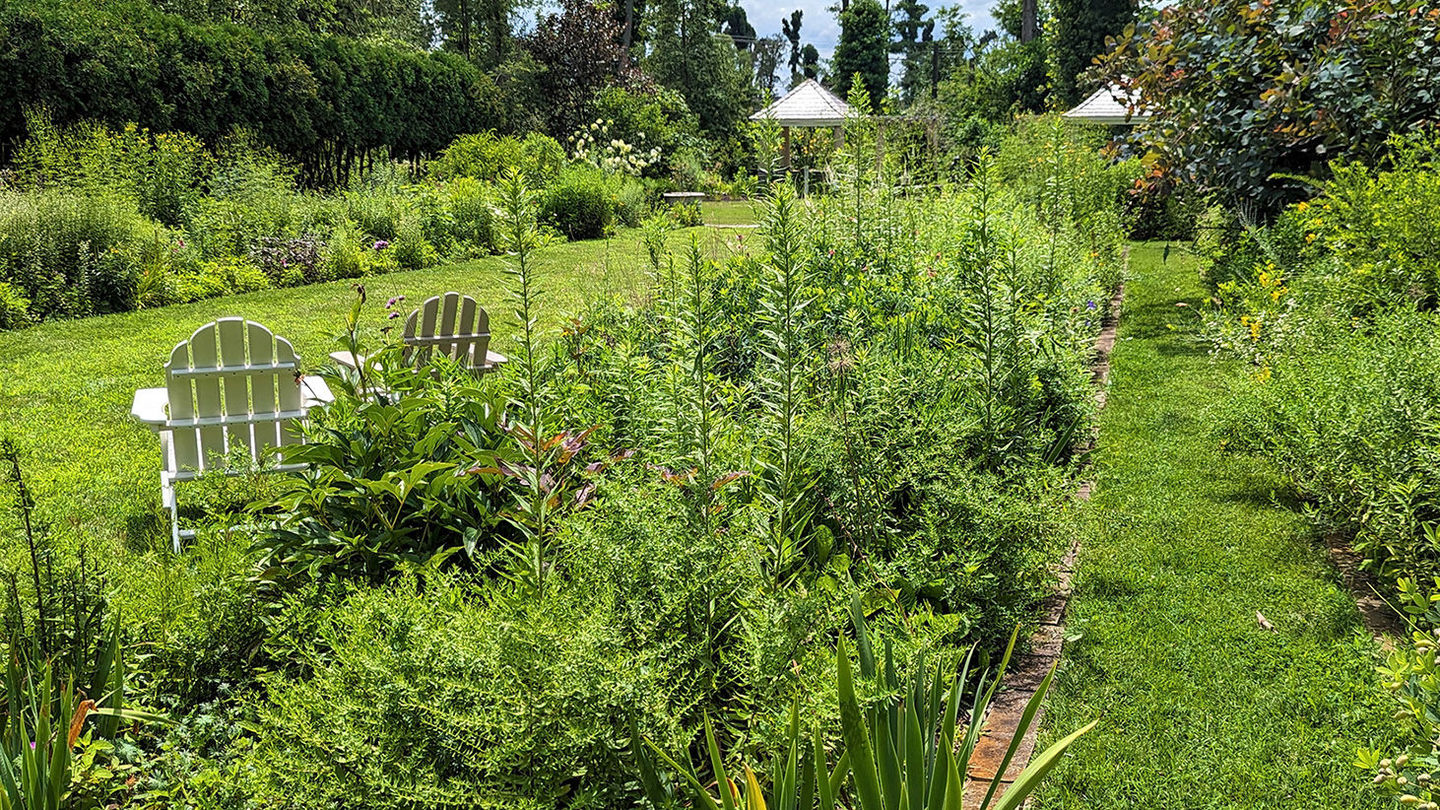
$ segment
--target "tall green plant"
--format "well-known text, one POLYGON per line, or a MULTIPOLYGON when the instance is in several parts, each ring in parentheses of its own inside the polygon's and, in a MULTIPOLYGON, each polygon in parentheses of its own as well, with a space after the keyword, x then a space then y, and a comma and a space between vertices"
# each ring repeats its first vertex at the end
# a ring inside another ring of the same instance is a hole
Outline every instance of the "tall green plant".
POLYGON ((510 259, 506 272, 511 282, 510 291, 519 328, 516 338, 519 350, 513 358, 515 391, 513 404, 520 417, 510 428, 522 448, 522 464, 514 471, 524 491, 515 524, 522 534, 522 541, 512 549, 519 564, 512 576, 518 584, 537 594, 543 592, 550 565, 545 552, 555 506, 546 477, 547 469, 566 448, 550 441, 546 416, 552 392, 541 344, 542 336, 538 321, 539 303, 544 294, 533 263, 533 253, 545 243, 537 223, 537 195, 529 188, 523 176, 512 170, 500 181, 498 191, 500 209, 497 220, 500 243, 510 259))
POLYGON ((765 483, 761 494, 771 511, 769 561, 771 581, 778 585, 784 581, 801 553, 801 542, 811 519, 805 496, 813 483, 805 479, 805 450, 798 431, 809 399, 808 385, 814 353, 807 310, 812 301, 807 283, 806 239, 802 205, 791 187, 778 185, 766 206, 763 225, 769 257, 769 272, 761 298, 761 353, 764 357, 759 380, 763 406, 769 422, 763 466, 765 483))

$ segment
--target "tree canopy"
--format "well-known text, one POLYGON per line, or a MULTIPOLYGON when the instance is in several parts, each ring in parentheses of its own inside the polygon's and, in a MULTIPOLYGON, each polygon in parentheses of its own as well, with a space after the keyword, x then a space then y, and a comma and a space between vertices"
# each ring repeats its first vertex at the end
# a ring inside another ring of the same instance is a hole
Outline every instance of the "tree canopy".
POLYGON ((1440 74, 1440 11, 1423 2, 1354 0, 1324 5, 1303 0, 1254 4, 1240 0, 1184 0, 1161 10, 1154 21, 1129 27, 1096 73, 1137 93, 1153 116, 1136 134, 1152 151, 1157 173, 1223 192, 1232 202, 1253 201, 1267 211, 1311 192, 1302 177, 1324 177, 1329 161, 1337 158, 1373 161, 1385 151, 1389 133, 1412 131, 1435 122, 1440 109, 1435 80, 1440 74))

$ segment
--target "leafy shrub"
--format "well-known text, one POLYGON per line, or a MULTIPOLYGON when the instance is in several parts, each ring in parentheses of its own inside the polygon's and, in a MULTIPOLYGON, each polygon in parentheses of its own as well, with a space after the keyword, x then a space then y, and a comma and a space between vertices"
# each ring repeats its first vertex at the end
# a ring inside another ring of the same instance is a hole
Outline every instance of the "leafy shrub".
POLYGON ((502 803, 538 807, 613 807, 628 801, 629 763, 622 757, 631 718, 643 711, 647 733, 662 741, 675 739, 674 721, 650 716, 649 708, 665 706, 674 671, 657 650, 635 651, 604 609, 605 595, 571 590, 538 601, 476 600, 463 586, 432 576, 423 588, 411 579, 382 590, 360 591, 324 613, 303 654, 316 668, 306 680, 276 680, 259 715, 260 738, 251 762, 262 782, 261 795, 279 807, 352 806, 399 808, 445 804, 480 806, 502 803))
POLYGON ((337 377, 338 402, 314 417, 310 443, 284 450, 287 462, 311 464, 311 471, 288 477, 286 490, 269 505, 280 513, 278 524, 260 534, 261 565, 274 578, 326 579, 337 577, 379 582, 400 570, 436 567, 461 549, 481 566, 497 544, 492 531, 504 498, 500 490, 465 472, 476 465, 493 466, 506 437, 499 427, 501 409, 478 389, 467 374, 456 370, 433 377, 400 367, 397 348, 380 354, 381 369, 373 379, 337 377), (359 395, 376 387, 389 392, 373 399, 359 395))
POLYGON ((173 283, 172 302, 182 303, 265 289, 271 286, 270 280, 264 271, 244 259, 223 259, 203 261, 195 272, 181 272, 176 274, 173 283))
POLYGON ((503 92, 488 75, 459 55, 332 33, 293 37, 294 25, 272 34, 233 24, 195 21, 148 3, 125 0, 90 5, 81 13, 29 1, 7 6, 0 18, 0 37, 20 48, 3 65, 4 85, 15 90, 0 118, 0 141, 18 142, 26 132, 22 109, 45 106, 60 126, 91 118, 115 127, 134 120, 141 129, 180 131, 215 145, 238 128, 296 163, 301 179, 312 186, 345 186, 359 158, 383 147, 398 159, 416 159, 442 148, 459 134, 506 125, 503 92), (59 84, 42 78, 59 74, 66 63, 88 65, 59 84), (223 77, 217 75, 215 65, 224 65, 223 77))
POLYGON ((1440 559, 1424 528, 1440 519, 1440 480, 1433 474, 1440 449, 1430 427, 1440 421, 1440 392, 1432 378, 1440 369, 1440 343, 1435 342, 1436 275, 1426 256, 1427 200, 1440 192, 1439 173, 1422 157, 1430 148, 1423 143, 1396 146, 1397 158, 1381 171, 1341 165, 1318 201, 1297 203, 1268 228, 1251 228, 1229 258, 1220 243, 1212 249, 1219 307, 1208 316, 1209 335, 1218 347, 1253 362, 1256 382, 1236 400, 1224 434, 1233 447, 1259 451, 1274 459, 1313 508, 1310 513, 1322 529, 1349 537, 1371 567, 1388 579, 1427 582, 1440 570, 1440 559))
POLYGON ((0 329, 16 329, 28 324, 30 319, 29 312, 30 301, 18 293, 10 284, 0 282, 0 329))
POLYGON ((437 252, 425 235, 424 229, 418 217, 408 216, 399 221, 391 252, 394 260, 400 269, 411 270, 428 267, 436 263, 438 258, 437 252))
POLYGON ((320 271, 323 244, 316 236, 307 234, 296 238, 262 237, 248 250, 247 257, 250 262, 262 270, 273 283, 289 282, 297 278, 303 283, 311 283, 321 280, 320 271))
POLYGON ((130 200, 110 194, 76 195, 50 191, 31 194, 0 193, 0 277, 31 302, 29 309, 33 317, 40 319, 61 316, 79 316, 121 308, 131 296, 138 270, 134 260, 154 242, 169 243, 162 231, 144 218, 130 200), (114 280, 97 277, 102 272, 118 274, 114 280), (101 298, 97 301, 88 297, 91 289, 101 298))
POLYGON ((485 184, 465 177, 460 177, 444 185, 445 204, 445 238, 438 240, 458 247, 463 252, 476 252, 483 255, 494 251, 495 240, 490 190, 485 184))
POLYGON ((183 225, 215 162, 199 140, 181 133, 152 133, 130 123, 118 133, 96 123, 81 123, 63 130, 54 126, 45 114, 31 110, 26 121, 29 134, 14 158, 15 177, 18 187, 32 189, 59 187, 113 193, 133 199, 142 213, 171 227, 183 225))
POLYGON ((649 197, 645 185, 639 179, 627 176, 619 179, 615 196, 615 217, 619 224, 629 227, 638 227, 649 209, 649 197))
POLYGON ((1127 30, 1097 71, 1142 99, 1150 117, 1137 126, 1138 136, 1159 159, 1158 166, 1174 179, 1218 190, 1228 205, 1257 205, 1263 217, 1312 194, 1304 179, 1324 179, 1334 158, 1373 164, 1391 148, 1387 133, 1413 131, 1437 118, 1437 98, 1405 89, 1440 67, 1440 50, 1434 47, 1440 21, 1430 5, 1412 0, 1382 4, 1346 0, 1322 9, 1302 3, 1272 3, 1259 6, 1237 1, 1188 0, 1166 6, 1156 17, 1127 30))
POLYGON ((673 151, 696 136, 698 124, 682 95, 673 89, 657 86, 641 89, 613 85, 601 89, 595 96, 593 109, 596 117, 608 123, 611 136, 624 142, 658 150, 654 164, 646 168, 646 176, 657 177, 662 175, 673 151))
MULTIPOLYGON (((390 245, 387 240, 377 240, 367 244, 364 234, 354 222, 346 220, 334 227, 322 251, 322 262, 320 268, 321 280, 359 278, 373 271, 384 272, 386 257, 384 253, 390 245)), ((298 268, 291 271, 287 278, 289 284, 304 283, 298 268)))
POLYGON ((541 187, 556 177, 567 162, 563 148, 554 139, 539 133, 530 133, 522 140, 509 136, 498 136, 493 132, 464 135, 451 142, 438 157, 426 164, 430 175, 439 180, 470 178, 492 183, 512 168, 522 173, 532 187, 541 187))
POLYGON ((1440 572, 1440 557, 1424 527, 1440 521, 1440 442, 1432 431, 1440 421, 1440 341, 1433 316, 1402 310, 1380 316, 1374 323, 1358 331, 1346 321, 1335 323, 1317 312, 1299 334, 1271 321, 1263 324, 1266 340, 1291 339, 1294 343, 1265 351, 1261 378, 1236 405, 1224 434, 1235 447, 1259 452, 1274 460, 1314 508, 1311 513, 1323 529, 1352 537, 1355 549, 1366 556, 1369 566, 1392 581, 1406 576, 1427 583, 1440 572))
POLYGON ((564 171, 557 179, 543 190, 540 199, 541 220, 572 240, 600 238, 612 224, 615 205, 605 173, 597 169, 585 166, 572 166, 564 171))

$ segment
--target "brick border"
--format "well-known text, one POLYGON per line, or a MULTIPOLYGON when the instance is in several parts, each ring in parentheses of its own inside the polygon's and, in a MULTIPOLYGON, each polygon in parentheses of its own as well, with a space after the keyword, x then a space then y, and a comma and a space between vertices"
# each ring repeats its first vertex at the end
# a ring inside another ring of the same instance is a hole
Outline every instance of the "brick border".
MULTIPOLYGON (((1074 567, 1080 546, 1078 538, 1059 562, 1057 588, 1042 602, 1039 626, 1029 639, 1029 651, 1013 659, 986 718, 986 725, 973 753, 968 770, 963 803, 964 810, 980 810, 980 803, 996 778, 998 769, 1018 728, 1022 714, 1046 675, 1059 660, 1063 647, 1065 632, 1064 620, 1071 592, 1074 567)), ((1107 385, 1111 366, 1110 359, 1117 339, 1119 318, 1124 296, 1123 281, 1111 299, 1106 317, 1095 343, 1095 357, 1090 366, 1097 408, 1103 409, 1107 400, 1107 385)), ((998 799, 1028 764, 1035 750, 1037 735, 1045 712, 1042 704, 1005 773, 999 775, 1000 787, 994 798, 998 799)), ((1096 486, 1092 478, 1077 486, 1076 500, 1088 501, 1096 486)), ((1098 437, 1098 427, 1081 445, 1084 450, 1092 449, 1098 437)))

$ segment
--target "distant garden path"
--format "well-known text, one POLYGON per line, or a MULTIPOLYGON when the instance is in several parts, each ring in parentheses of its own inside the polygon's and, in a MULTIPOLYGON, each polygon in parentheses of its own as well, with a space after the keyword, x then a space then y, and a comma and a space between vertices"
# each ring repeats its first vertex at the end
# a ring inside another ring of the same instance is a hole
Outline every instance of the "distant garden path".
POLYGON ((1368 791, 1366 774, 1352 766, 1356 748, 1383 741, 1390 711, 1373 670, 1376 648, 1346 591, 1277 476, 1262 460, 1222 453, 1212 430, 1229 387, 1247 372, 1233 363, 1216 361, 1192 339, 1193 309, 1203 298, 1194 263, 1176 250, 1164 261, 1161 246, 1136 246, 1096 459, 1098 488, 1088 506, 1058 685, 1049 700, 1043 743, 1100 715, 1098 730, 1080 741, 1034 807, 1053 808, 1361 808, 1394 806, 1368 791), (1257 610, 1275 629, 1262 627, 1257 610))

